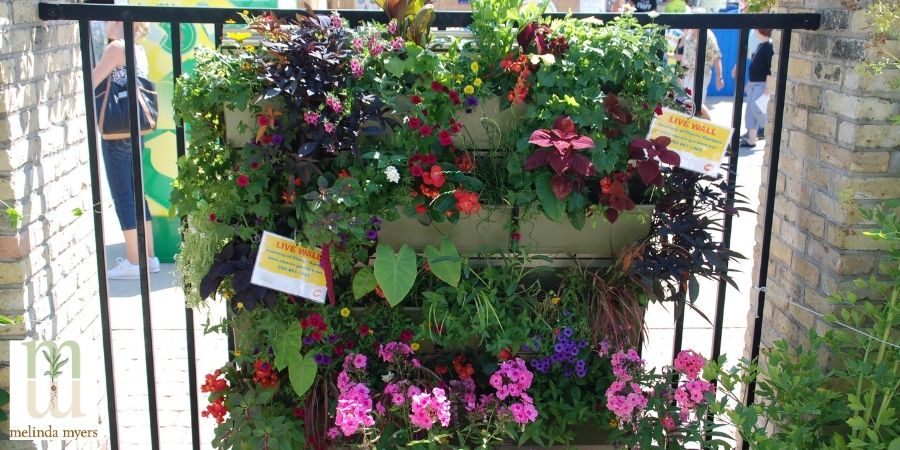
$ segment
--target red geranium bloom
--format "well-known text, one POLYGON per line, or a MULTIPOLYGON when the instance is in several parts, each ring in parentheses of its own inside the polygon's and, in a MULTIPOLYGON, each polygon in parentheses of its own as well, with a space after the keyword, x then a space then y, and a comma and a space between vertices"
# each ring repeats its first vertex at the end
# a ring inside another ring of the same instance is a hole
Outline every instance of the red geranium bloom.
POLYGON ((419 165, 415 165, 410 168, 410 170, 411 174, 415 177, 420 177, 423 175, 424 171, 419 165))
POLYGON ((358 330, 361 337, 365 337, 371 334, 371 330, 369 326, 364 324, 364 325, 359 326, 358 330))
POLYGON ((408 122, 408 125, 410 129, 419 129, 419 128, 422 124, 422 120, 416 117, 411 117, 408 122))
POLYGON ((411 97, 411 101, 414 105, 418 105, 422 103, 422 98, 418 95, 414 95, 411 97))
POLYGON ((436 81, 432 81, 431 84, 431 89, 436 92, 442 92, 444 88, 444 87, 440 82, 436 81))
POLYGON ((417 214, 425 214, 427 211, 427 207, 423 204, 417 204, 416 206, 416 210, 417 214))
POLYGON ((467 152, 455 158, 455 164, 462 172, 467 173, 472 171, 474 167, 474 163, 472 157, 467 152))
POLYGON ((420 134, 422 137, 426 137, 431 136, 433 131, 433 127, 429 125, 422 125, 419 129, 420 134))
POLYGON ((250 180, 248 176, 244 175, 239 175, 236 180, 236 183, 238 187, 244 188, 248 186, 250 182, 250 180))
POLYGON ((459 105, 461 101, 459 93, 456 91, 452 91, 448 94, 451 100, 454 105, 459 105))
POLYGON ((462 128, 462 124, 458 122, 455 120, 451 120, 450 132, 454 133, 458 133, 460 132, 462 128))
POLYGON ((438 137, 440 144, 446 146, 450 146, 452 143, 452 137, 449 131, 445 130, 443 130, 438 133, 438 137))
POLYGON ((446 177, 443 172, 442 168, 438 165, 432 165, 429 172, 423 173, 422 177, 425 184, 434 186, 435 188, 439 188, 443 186, 446 181, 446 177))
POLYGON ((217 370, 212 373, 205 376, 205 383, 201 387, 201 393, 210 393, 219 392, 224 390, 228 388, 227 382, 224 378, 220 378, 221 374, 221 370, 217 370))
POLYGON ((457 209, 464 214, 470 215, 478 212, 481 206, 478 198, 478 194, 465 191, 458 190, 454 192, 454 196, 457 200, 457 209))
POLYGON ((421 193, 426 196, 433 199, 437 198, 440 194, 440 189, 435 187, 429 186, 424 184, 420 186, 421 193))

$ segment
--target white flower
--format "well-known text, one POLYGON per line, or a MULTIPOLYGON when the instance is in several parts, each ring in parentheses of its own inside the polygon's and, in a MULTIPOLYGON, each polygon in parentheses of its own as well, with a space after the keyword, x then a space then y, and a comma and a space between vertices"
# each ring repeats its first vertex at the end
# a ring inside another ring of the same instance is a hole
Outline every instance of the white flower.
POLYGON ((386 383, 391 381, 394 377, 395 376, 394 373, 389 371, 388 373, 382 376, 382 380, 386 383))
POLYGON ((652 19, 654 19, 658 17, 660 13, 654 10, 647 13, 648 17, 649 17, 652 19))
POLYGON ((373 155, 373 159, 378 160, 380 157, 380 152, 375 152, 373 155))
POLYGON ((388 180, 393 183, 398 183, 400 179, 400 175, 397 169, 393 166, 388 166, 384 171, 385 174, 388 180))

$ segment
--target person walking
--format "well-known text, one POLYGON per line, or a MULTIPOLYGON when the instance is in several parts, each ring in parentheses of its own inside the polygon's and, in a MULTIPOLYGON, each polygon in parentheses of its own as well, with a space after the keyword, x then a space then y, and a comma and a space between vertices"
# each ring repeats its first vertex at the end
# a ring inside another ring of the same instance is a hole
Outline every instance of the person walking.
MULTIPOLYGON (((132 154, 131 140, 127 138, 113 140, 101 139, 101 145, 106 175, 118 220, 124 236, 126 254, 126 258, 117 258, 118 265, 107 272, 108 279, 117 280, 139 279, 137 224, 133 181, 132 158, 141 156, 132 154)), ((127 74, 125 66, 125 48, 123 22, 108 22, 106 28, 109 41, 92 72, 92 80, 94 89, 109 78, 114 83, 124 87, 127 81, 127 74)), ((143 206, 146 220, 144 229, 152 231, 145 234, 149 272, 155 273, 160 271, 160 263, 154 252, 152 225, 148 204, 144 199, 143 206)), ((143 48, 135 43, 135 74, 146 78, 149 71, 149 64, 143 48)), ((134 39, 142 38, 149 31, 146 23, 134 22, 134 39)))
MULTIPOLYGON (((723 73, 721 52, 716 38, 711 30, 707 30, 707 41, 705 59, 705 65, 703 69, 703 96, 705 101, 706 95, 710 81, 710 70, 714 69, 717 90, 724 89, 724 73, 723 73)), ((693 90, 696 73, 696 59, 699 33, 699 29, 688 29, 682 37, 683 52, 681 59, 681 63, 685 70, 685 74, 681 84, 683 88, 693 90)), ((705 105, 700 105, 702 118, 710 119, 709 110, 705 105)), ((697 93, 692 93, 695 99, 697 93)))
POLYGON ((758 129, 764 127, 767 119, 766 115, 767 111, 757 104, 757 100, 764 95, 768 95, 767 80, 771 75, 771 64, 774 53, 774 49, 770 39, 772 29, 755 29, 755 33, 760 42, 755 50, 748 68, 749 80, 746 89, 745 125, 747 129, 747 138, 740 143, 740 147, 755 147, 758 139, 758 129))

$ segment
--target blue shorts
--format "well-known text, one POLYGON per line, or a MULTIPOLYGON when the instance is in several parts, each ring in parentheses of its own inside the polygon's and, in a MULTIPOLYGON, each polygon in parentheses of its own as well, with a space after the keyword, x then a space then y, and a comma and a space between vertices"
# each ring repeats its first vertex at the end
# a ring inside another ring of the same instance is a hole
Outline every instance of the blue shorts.
MULTIPOLYGON (((122 230, 129 230, 136 229, 136 214, 132 167, 132 150, 130 138, 122 140, 101 140, 101 144, 107 180, 114 203, 117 216, 122 230)), ((150 211, 145 199, 144 204, 145 220, 150 220, 150 211)))

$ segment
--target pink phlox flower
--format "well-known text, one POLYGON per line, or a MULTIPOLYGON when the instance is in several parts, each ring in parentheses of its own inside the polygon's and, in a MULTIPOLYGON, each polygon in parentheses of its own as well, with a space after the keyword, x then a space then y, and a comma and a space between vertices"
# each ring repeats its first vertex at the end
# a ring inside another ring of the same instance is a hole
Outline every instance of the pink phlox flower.
POLYGON ((676 356, 674 363, 674 368, 679 372, 686 375, 688 379, 696 379, 706 365, 707 361, 704 357, 691 350, 683 350, 676 356))
POLYGON ((435 423, 438 422, 445 427, 449 426, 451 414, 450 409, 450 403, 444 390, 440 388, 433 388, 431 394, 424 392, 416 395, 412 397, 410 419, 411 423, 423 429, 430 430, 435 423))

